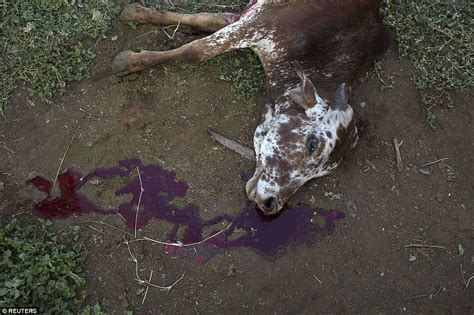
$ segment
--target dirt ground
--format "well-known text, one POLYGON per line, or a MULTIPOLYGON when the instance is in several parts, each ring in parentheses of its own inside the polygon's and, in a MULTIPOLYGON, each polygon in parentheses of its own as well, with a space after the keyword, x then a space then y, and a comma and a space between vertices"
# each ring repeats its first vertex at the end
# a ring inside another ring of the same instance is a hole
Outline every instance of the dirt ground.
MULTIPOLYGON (((135 269, 118 231, 91 221, 101 221, 126 229, 119 216, 89 215, 54 221, 55 228, 81 223, 88 246, 87 281, 88 303, 100 302, 105 311, 120 313, 128 309, 138 313, 404 313, 474 313, 474 280, 466 290, 460 271, 461 263, 467 278, 474 273, 474 213, 472 208, 474 183, 473 111, 471 94, 453 95, 455 110, 438 110, 438 128, 432 131, 425 122, 425 109, 411 80, 414 70, 407 60, 400 59, 393 46, 382 63, 386 73, 394 76, 394 88, 385 90, 379 80, 369 77, 355 85, 352 102, 362 133, 358 145, 331 176, 311 181, 292 198, 290 203, 305 202, 318 207, 346 210, 347 217, 338 223, 334 234, 321 239, 312 246, 291 246, 274 262, 245 248, 219 254, 203 265, 198 265, 193 259, 165 254, 162 247, 144 243, 133 246, 144 278, 153 270, 153 283, 169 285, 185 273, 184 278, 168 293, 151 287, 143 304, 143 292, 134 279, 135 269), (394 137, 403 142, 400 151, 405 166, 401 173, 397 170, 393 141, 394 137), (438 245, 446 248, 405 248, 410 243, 438 245), (449 159, 428 167, 421 173, 420 166, 444 158, 449 159), (323 192, 339 193, 342 198, 331 200, 323 192)), ((54 178, 61 159, 74 133, 75 137, 62 168, 73 167, 84 174, 96 167, 111 167, 124 158, 139 157, 146 163, 158 163, 177 172, 177 177, 188 182, 191 187, 184 202, 192 201, 199 205, 203 219, 222 213, 238 214, 246 198, 240 173, 252 169, 253 164, 219 146, 210 139, 206 131, 209 126, 250 146, 264 94, 243 103, 233 99, 229 85, 218 79, 219 65, 190 66, 171 65, 139 74, 122 81, 110 75, 110 64, 114 55, 127 48, 170 49, 170 42, 160 30, 142 26, 135 30, 119 25, 112 31, 119 39, 100 43, 95 47, 98 55, 91 79, 73 84, 66 95, 57 98, 52 106, 45 106, 19 90, 10 100, 5 117, 0 123, 0 166, 1 196, 0 205, 2 222, 12 215, 30 215, 31 205, 44 196, 25 185, 25 180, 37 174, 54 178), (103 113, 104 117, 84 113, 103 113)), ((112 194, 120 183, 103 181, 86 187, 87 196, 103 206, 117 206, 121 201, 112 194)), ((166 236, 167 226, 154 221, 144 229, 147 234, 159 239, 166 236)), ((192 38, 180 33, 176 45, 192 38)))

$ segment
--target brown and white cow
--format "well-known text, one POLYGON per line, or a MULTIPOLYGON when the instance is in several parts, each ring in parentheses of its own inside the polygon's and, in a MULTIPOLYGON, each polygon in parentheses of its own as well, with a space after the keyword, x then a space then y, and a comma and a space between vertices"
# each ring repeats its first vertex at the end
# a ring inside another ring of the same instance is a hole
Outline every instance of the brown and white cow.
POLYGON ((388 47, 390 37, 379 16, 380 0, 252 0, 241 14, 224 13, 220 14, 181 14, 150 9, 134 3, 126 6, 121 16, 121 20, 163 25, 180 24, 215 33, 170 51, 124 51, 115 57, 112 67, 114 74, 122 75, 174 61, 200 62, 235 49, 250 48, 257 54, 265 70, 267 82, 267 101, 264 107, 261 122, 254 133, 254 145, 256 164, 256 172, 246 187, 247 194, 266 215, 279 212, 292 194, 310 179, 329 174, 336 168, 345 154, 356 144, 358 137, 352 108, 347 104, 349 88, 357 77, 368 68, 376 56, 382 54, 388 47))

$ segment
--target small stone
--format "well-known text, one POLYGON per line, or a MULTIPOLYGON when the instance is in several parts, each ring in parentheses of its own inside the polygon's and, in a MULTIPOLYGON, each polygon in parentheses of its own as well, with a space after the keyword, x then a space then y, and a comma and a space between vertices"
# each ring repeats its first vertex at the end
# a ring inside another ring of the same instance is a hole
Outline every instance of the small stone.
POLYGON ((231 264, 228 266, 227 277, 235 277, 236 275, 237 267, 233 264, 231 264))
POLYGON ((0 182, 0 191, 3 191, 5 187, 5 184, 2 182, 0 182))
POLYGON ((419 172, 422 174, 426 176, 428 176, 432 174, 432 173, 431 169, 427 168, 421 168, 420 167, 419 172))
POLYGON ((91 141, 87 142, 85 145, 85 147, 89 147, 88 148, 93 146, 93 142, 91 141))

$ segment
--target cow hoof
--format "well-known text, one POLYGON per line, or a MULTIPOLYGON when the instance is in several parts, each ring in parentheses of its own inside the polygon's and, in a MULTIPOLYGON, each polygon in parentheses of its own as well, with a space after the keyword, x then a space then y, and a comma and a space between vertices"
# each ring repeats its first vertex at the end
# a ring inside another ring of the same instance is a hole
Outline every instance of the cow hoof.
POLYGON ((124 76, 129 74, 135 72, 139 71, 143 69, 143 67, 139 66, 135 60, 134 55, 137 54, 132 51, 128 50, 129 51, 124 51, 118 54, 114 59, 112 63, 112 71, 114 75, 119 76, 124 76))
POLYGON ((130 3, 125 6, 120 16, 120 20, 123 22, 132 22, 145 23, 146 21, 145 14, 144 10, 147 9, 138 3, 130 3))

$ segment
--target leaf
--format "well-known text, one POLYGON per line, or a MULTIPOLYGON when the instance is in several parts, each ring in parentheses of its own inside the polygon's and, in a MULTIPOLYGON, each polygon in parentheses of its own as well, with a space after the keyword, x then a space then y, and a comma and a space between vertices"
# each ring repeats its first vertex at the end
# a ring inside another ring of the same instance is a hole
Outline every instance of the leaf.
POLYGON ((102 22, 104 20, 104 16, 103 15, 99 10, 93 9, 92 12, 92 19, 93 21, 97 21, 102 22))
POLYGON ((98 302, 94 305, 93 310, 93 314, 95 315, 99 315, 104 313, 101 311, 101 307, 99 303, 98 302))

